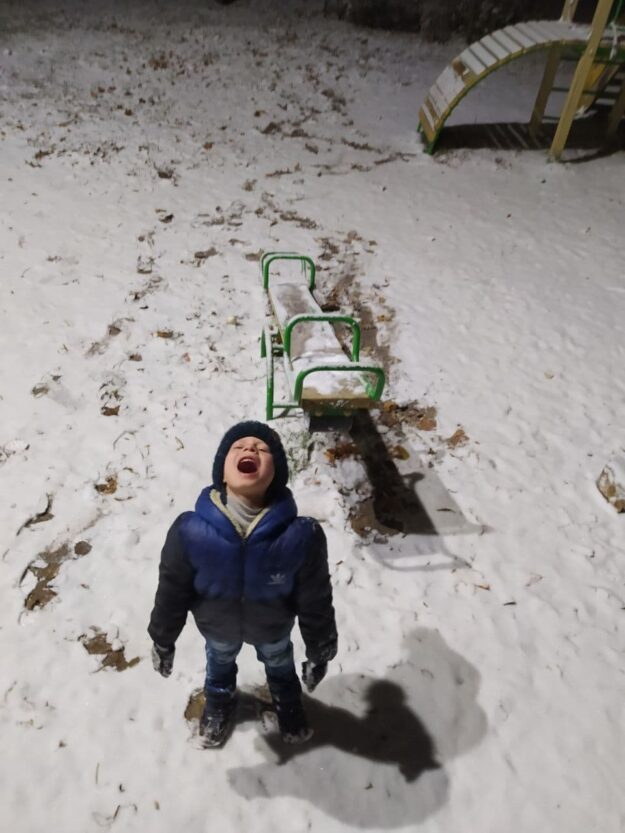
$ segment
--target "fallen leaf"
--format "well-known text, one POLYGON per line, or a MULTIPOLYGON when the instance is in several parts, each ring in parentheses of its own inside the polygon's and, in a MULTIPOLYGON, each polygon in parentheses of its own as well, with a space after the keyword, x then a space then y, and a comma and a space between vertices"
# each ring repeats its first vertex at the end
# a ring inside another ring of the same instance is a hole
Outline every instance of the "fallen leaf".
POLYGON ((351 442, 343 442, 332 448, 325 450, 325 455, 329 462, 334 466, 338 460, 354 456, 357 452, 357 446, 351 442))
POLYGON ((451 437, 447 438, 445 441, 450 448, 455 448, 468 442, 469 439, 465 432, 463 428, 459 427, 454 433, 451 437))
POLYGON ((391 456, 395 459, 405 460, 409 459, 410 455, 406 448, 400 445, 395 445, 390 449, 391 456))
POLYGON ((95 489, 101 494, 114 494, 117 490, 118 484, 116 475, 110 475, 106 477, 105 482, 97 483, 95 485, 95 489))
POLYGON ((194 258, 198 261, 202 261, 218 254, 216 248, 212 247, 210 249, 198 251, 194 252, 194 258))

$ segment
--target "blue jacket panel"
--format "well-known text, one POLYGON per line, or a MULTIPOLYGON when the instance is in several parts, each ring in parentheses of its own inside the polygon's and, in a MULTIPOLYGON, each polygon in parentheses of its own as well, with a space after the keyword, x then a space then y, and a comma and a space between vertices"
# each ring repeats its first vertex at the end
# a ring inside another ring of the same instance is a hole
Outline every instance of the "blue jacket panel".
POLYGON ((194 570, 194 588, 198 594, 211 599, 247 599, 253 601, 268 601, 292 594, 296 575, 312 542, 313 530, 310 524, 300 522, 294 500, 290 493, 273 505, 263 517, 247 539, 242 539, 230 520, 210 498, 211 488, 203 490, 197 501, 195 511, 185 515, 180 528, 180 535, 190 563, 194 570))

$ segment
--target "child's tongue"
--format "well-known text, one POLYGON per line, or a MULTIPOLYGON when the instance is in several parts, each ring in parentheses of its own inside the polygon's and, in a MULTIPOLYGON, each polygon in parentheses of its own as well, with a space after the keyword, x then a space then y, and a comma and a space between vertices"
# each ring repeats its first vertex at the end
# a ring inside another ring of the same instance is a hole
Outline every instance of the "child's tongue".
POLYGON ((237 467, 240 472, 245 473, 255 473, 257 469, 257 466, 254 460, 248 459, 244 459, 239 462, 237 467))

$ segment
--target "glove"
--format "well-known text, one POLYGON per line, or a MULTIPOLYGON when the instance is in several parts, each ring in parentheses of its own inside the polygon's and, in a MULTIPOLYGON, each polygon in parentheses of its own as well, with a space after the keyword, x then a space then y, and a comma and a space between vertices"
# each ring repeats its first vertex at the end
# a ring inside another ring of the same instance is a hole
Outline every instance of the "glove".
POLYGON ((328 666, 327 662, 317 663, 308 660, 302 663, 302 678, 308 692, 313 692, 314 690, 326 675, 328 666))
POLYGON ((153 643, 151 656, 154 669, 156 671, 166 678, 172 674, 175 651, 175 647, 164 647, 157 644, 153 643))

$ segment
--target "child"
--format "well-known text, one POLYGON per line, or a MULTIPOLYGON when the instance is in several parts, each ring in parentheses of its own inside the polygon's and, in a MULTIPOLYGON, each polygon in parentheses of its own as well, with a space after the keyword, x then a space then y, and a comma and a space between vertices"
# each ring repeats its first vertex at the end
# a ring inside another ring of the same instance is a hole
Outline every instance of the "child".
POLYGON ((221 440, 213 464, 213 485, 201 491, 194 510, 180 514, 169 530, 161 557, 158 587, 148 631, 154 643, 152 654, 155 669, 166 678, 171 674, 176 643, 190 609, 206 642, 205 708, 199 724, 205 747, 221 746, 227 738, 234 714, 237 670, 236 658, 244 642, 254 645, 258 659, 263 662, 282 737, 288 743, 305 742, 312 735, 301 700, 301 686, 295 668, 290 633, 297 616, 308 659, 301 667, 307 689, 311 692, 326 674, 327 664, 337 653, 337 637, 325 537, 320 525, 311 518, 298 517, 294 499, 287 486, 288 464, 279 436, 266 424, 247 420, 232 427, 221 440))

